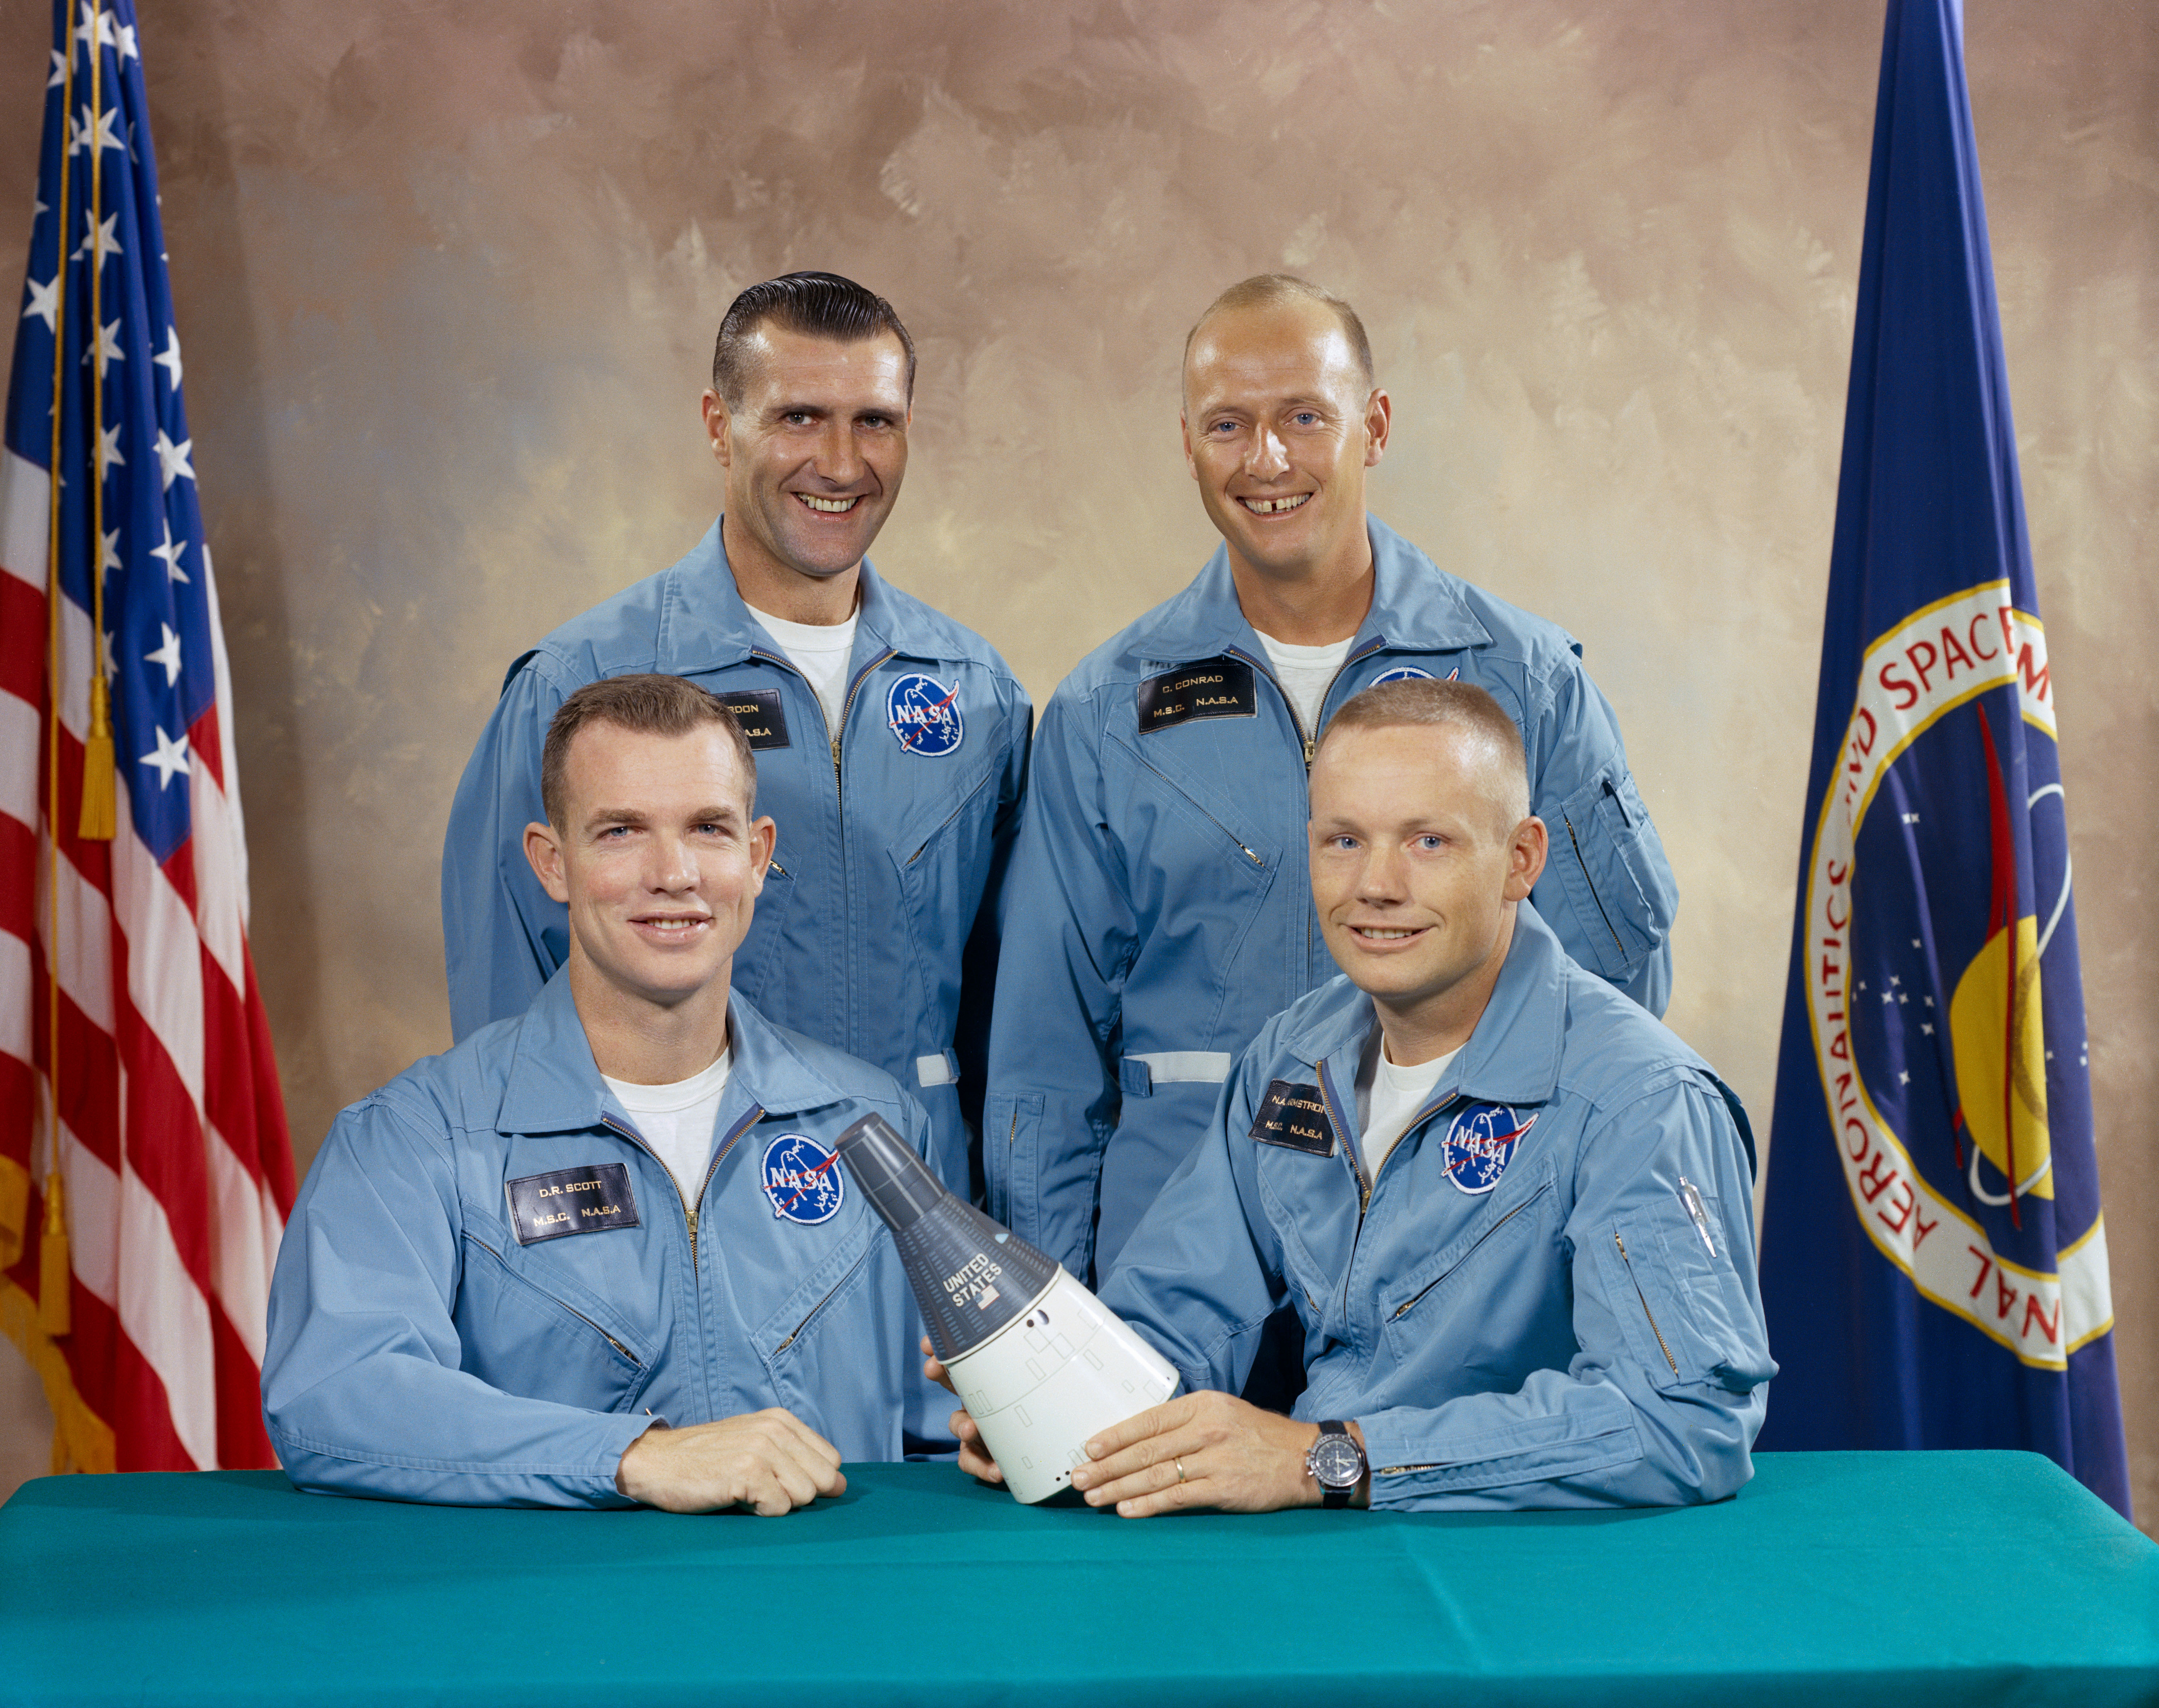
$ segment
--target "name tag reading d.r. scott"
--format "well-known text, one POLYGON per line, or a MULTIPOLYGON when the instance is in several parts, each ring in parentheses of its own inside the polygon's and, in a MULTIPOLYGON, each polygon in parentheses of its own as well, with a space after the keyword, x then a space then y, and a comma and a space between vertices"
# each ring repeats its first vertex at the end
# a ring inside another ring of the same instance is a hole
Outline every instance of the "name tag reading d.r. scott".
POLYGON ((1143 680, 1137 687, 1137 718, 1139 732, 1143 734, 1195 719, 1257 715, 1254 673, 1251 665, 1234 658, 1222 656, 1196 661, 1143 680))
POLYGON ((572 1234, 641 1225, 627 1167, 620 1162, 577 1167, 508 1181, 505 1188, 514 1235, 522 1245, 572 1234))
POLYGON ((721 690, 717 696, 740 726, 753 751, 787 748, 790 743, 784 706, 778 690, 721 690))
POLYGON ((1334 1141, 1321 1089, 1316 1085, 1276 1080, 1271 1082, 1249 1135, 1254 1141, 1323 1157, 1333 1154, 1334 1141))

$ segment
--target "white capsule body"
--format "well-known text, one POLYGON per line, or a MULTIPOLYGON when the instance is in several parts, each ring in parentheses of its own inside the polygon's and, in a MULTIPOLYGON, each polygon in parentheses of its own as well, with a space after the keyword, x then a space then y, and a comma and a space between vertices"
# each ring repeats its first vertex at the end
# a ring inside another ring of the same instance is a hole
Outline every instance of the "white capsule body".
POLYGON ((1085 1461, 1085 1444, 1098 1432, 1168 1398, 1178 1382, 1173 1367, 1060 1266, 1054 1280, 1017 1318, 988 1342, 949 1364, 951 1382, 1017 1501, 1033 1504, 1069 1486, 1072 1469, 1085 1461))

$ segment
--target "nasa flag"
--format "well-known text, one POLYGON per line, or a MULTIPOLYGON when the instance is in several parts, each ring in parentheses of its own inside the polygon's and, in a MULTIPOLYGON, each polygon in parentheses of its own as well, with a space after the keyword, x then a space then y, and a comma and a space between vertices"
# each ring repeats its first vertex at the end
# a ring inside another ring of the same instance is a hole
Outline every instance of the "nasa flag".
POLYGON ((2032 576, 1963 60, 1959 0, 1890 0, 1880 84, 1791 964, 1773 1111, 1760 1276, 1778 1377, 1763 1448, 2022 1448, 2047 1453, 2126 1516, 2129 1506, 2053 683, 2032 576))

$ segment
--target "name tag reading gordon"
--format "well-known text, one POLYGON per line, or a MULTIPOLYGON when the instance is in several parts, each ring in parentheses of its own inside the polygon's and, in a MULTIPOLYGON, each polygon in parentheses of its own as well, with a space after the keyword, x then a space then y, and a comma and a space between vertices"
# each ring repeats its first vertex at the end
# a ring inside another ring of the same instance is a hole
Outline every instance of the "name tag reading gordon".
POLYGON ((1223 656, 1193 662, 1143 680, 1136 689, 1139 733, 1143 734, 1196 719, 1257 715, 1254 672, 1250 665, 1233 657, 1223 656))
POLYGON ((753 751, 789 748, 790 739, 780 694, 777 690, 724 690, 717 694, 740 726, 753 751))
POLYGON ((568 1235, 639 1226, 640 1221, 627 1165, 619 1162, 577 1167, 507 1181, 505 1187, 513 1233, 521 1245, 568 1235))
POLYGON ((1254 1141, 1321 1157, 1332 1155, 1334 1146, 1333 1135, 1321 1090, 1315 1085, 1276 1080, 1271 1081, 1249 1136, 1254 1141))

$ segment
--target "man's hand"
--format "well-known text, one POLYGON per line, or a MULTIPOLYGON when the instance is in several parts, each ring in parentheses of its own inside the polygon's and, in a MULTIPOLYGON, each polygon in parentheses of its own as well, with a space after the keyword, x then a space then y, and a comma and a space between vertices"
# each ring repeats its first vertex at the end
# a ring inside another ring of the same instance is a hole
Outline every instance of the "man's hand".
MULTIPOLYGON (((987 1452, 977 1424, 963 1408, 952 1413, 949 1424, 960 1444, 959 1467, 981 1482, 1001 1485, 1004 1481, 1001 1470, 987 1452)), ((920 1348, 924 1358, 924 1376, 956 1395, 947 1369, 935 1357, 927 1335, 921 1337, 920 1348)))
POLYGON ((774 1408, 681 1429, 655 1424, 623 1454, 615 1478, 618 1491, 644 1504, 674 1512, 691 1514, 746 1504, 760 1516, 776 1516, 808 1504, 819 1496, 844 1493, 847 1486, 837 1449, 784 1409, 774 1408))
MULTIPOLYGON (((1261 1512, 1321 1504, 1322 1490, 1305 1467, 1306 1456, 1319 1434, 1316 1426, 1260 1409, 1225 1393, 1203 1391, 1179 1396, 1102 1432, 1086 1445, 1090 1462, 1074 1469, 1071 1481, 1092 1506, 1114 1504, 1121 1516, 1135 1518, 1199 1506, 1235 1512, 1261 1512)), ((1349 1426, 1362 1442, 1361 1432, 1353 1421, 1349 1426)))

